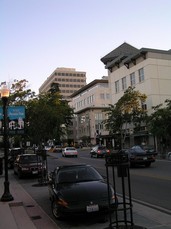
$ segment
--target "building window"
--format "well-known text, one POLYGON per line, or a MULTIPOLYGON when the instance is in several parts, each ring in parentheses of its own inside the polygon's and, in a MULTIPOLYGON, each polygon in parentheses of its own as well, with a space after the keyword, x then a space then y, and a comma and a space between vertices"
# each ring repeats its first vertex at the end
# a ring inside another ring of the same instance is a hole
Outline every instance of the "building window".
POLYGON ((130 82, 131 86, 134 86, 136 84, 135 79, 135 73, 131 73, 130 76, 130 82))
POLYGON ((106 95, 106 99, 110 99, 110 94, 107 93, 106 95))
POLYGON ((115 82, 115 92, 118 93, 119 93, 119 80, 115 82))
POLYGON ((142 108, 145 112, 147 109, 147 104, 143 103, 142 104, 142 108))
POLYGON ((126 81, 126 77, 124 77, 120 80, 122 80, 122 90, 125 90, 127 88, 126 81))
POLYGON ((144 80, 144 69, 142 68, 138 70, 139 78, 139 82, 143 82, 144 80))
POLYGON ((105 97, 104 93, 101 93, 100 95, 100 99, 105 99, 105 97))

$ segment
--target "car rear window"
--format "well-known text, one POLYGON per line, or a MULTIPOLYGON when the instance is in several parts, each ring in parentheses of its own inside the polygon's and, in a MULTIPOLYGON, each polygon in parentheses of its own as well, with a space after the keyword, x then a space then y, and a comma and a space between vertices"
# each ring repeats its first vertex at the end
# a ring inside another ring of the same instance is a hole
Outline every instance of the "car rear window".
POLYGON ((59 170, 58 178, 58 182, 61 183, 71 183, 75 182, 90 181, 101 180, 103 179, 99 173, 92 167, 77 167, 73 168, 67 168, 60 171, 59 170))
POLYGON ((70 148, 66 148, 66 150, 75 150, 75 148, 73 147, 68 147, 70 148))
POLYGON ((101 146, 97 149, 104 150, 107 148, 103 146, 101 146))
POLYGON ((30 156, 26 155, 25 156, 21 156, 20 161, 23 163, 33 163, 38 161, 38 159, 37 155, 28 155, 30 156))

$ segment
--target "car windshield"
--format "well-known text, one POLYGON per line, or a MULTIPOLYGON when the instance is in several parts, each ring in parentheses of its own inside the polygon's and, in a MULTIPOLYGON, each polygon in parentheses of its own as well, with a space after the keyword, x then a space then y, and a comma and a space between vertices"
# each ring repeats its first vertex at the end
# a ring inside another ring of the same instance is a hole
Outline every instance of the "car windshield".
POLYGON ((75 150, 75 148, 73 147, 68 147, 70 148, 66 148, 66 150, 75 150))
POLYGON ((57 176, 58 183, 68 183, 83 182, 90 181, 103 180, 102 176, 92 167, 91 166, 79 167, 75 166, 77 167, 71 167, 59 170, 58 177, 57 176))
POLYGON ((38 162, 38 158, 37 155, 25 155, 20 157, 20 161, 23 163, 33 163, 38 162))
POLYGON ((135 146, 131 148, 134 152, 139 153, 144 153, 144 150, 139 146, 135 146))

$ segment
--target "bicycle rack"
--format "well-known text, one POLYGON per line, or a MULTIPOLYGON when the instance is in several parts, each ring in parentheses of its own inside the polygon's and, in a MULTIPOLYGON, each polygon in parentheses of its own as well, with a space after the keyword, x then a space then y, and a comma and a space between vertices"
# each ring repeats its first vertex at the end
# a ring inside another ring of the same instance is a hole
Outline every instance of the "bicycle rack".
POLYGON ((106 169, 107 179, 109 203, 109 210, 110 208, 110 196, 109 198, 110 183, 110 181, 112 185, 114 190, 114 194, 118 199, 118 207, 114 210, 114 214, 110 211, 109 215, 109 219, 110 223, 108 228, 125 229, 141 229, 145 228, 140 226, 134 225, 133 218, 132 202, 131 191, 131 184, 130 179, 129 164, 128 155, 121 153, 114 153, 110 155, 107 155, 105 158, 106 165, 105 163, 106 169), (117 194, 117 185, 122 187, 121 188, 121 194, 117 194), (113 222, 112 219, 112 213, 113 215, 113 222), (110 178, 111 175, 111 180, 110 178))

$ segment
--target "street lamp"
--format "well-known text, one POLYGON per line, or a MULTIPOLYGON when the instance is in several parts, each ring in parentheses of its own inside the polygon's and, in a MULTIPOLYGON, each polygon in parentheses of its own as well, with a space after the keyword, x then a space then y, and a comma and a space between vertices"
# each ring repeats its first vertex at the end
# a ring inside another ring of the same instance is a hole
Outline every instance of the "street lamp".
POLYGON ((8 142, 7 125, 7 108, 8 104, 9 90, 7 86, 8 85, 2 85, 1 88, 1 97, 3 105, 3 110, 4 128, 3 134, 4 144, 4 150, 5 168, 5 174, 4 189, 4 193, 1 198, 1 201, 11 201, 13 200, 13 196, 10 193, 9 189, 8 172, 8 142))

